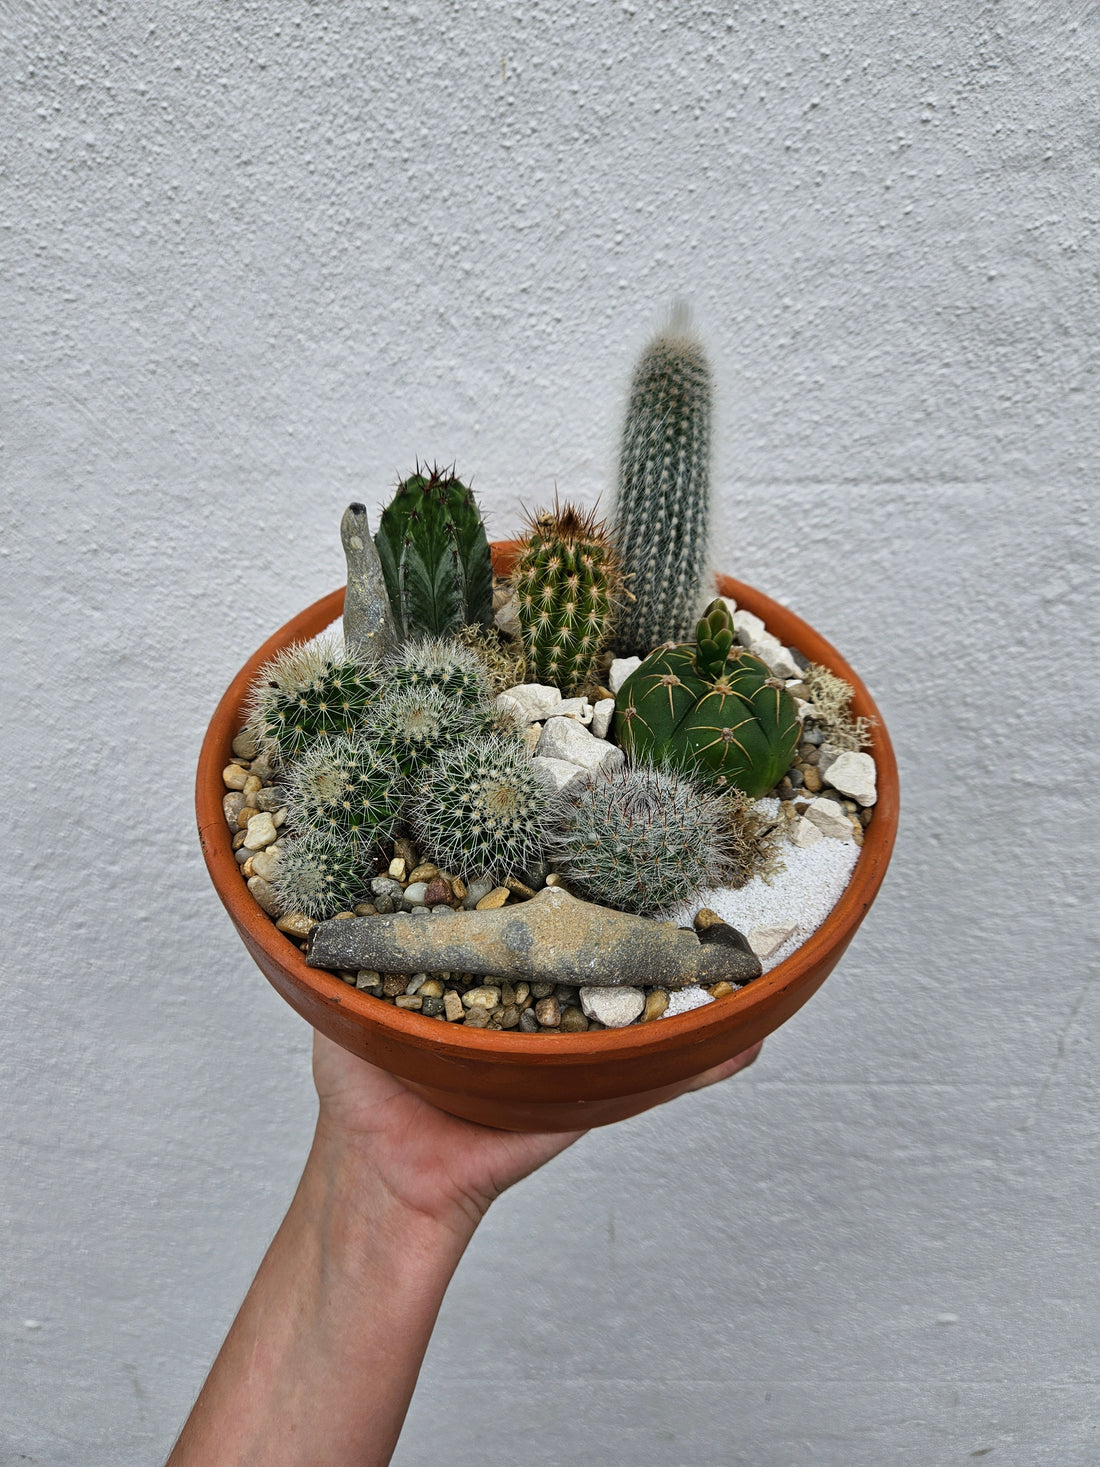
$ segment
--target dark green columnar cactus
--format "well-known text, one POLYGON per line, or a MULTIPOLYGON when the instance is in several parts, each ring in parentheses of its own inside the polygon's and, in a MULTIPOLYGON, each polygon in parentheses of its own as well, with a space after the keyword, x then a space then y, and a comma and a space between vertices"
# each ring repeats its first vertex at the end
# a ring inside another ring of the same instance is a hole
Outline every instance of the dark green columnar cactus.
POLYGON ((262 668, 249 694, 249 727, 261 746, 276 756, 281 765, 291 762, 320 737, 351 734, 361 723, 380 686, 371 668, 358 659, 344 655, 330 643, 313 643, 286 648, 262 668))
POLYGON ((528 750, 516 736, 492 734, 473 737, 441 753, 424 771, 414 790, 411 814, 421 851, 445 870, 469 879, 483 873, 496 881, 529 871, 542 855, 559 807, 559 799, 535 773, 528 750))
POLYGON ((609 641, 621 590, 621 575, 616 550, 603 522, 596 519, 595 513, 569 504, 535 515, 521 544, 511 579, 529 673, 535 682, 558 686, 567 697, 581 691, 595 679, 597 657, 609 641))
POLYGON ((311 833, 288 838, 272 881, 278 898, 286 911, 297 911, 319 920, 324 920, 361 902, 370 900, 370 880, 376 872, 376 862, 367 853, 362 842, 354 836, 338 838, 311 833))
POLYGON ((710 369, 702 345, 692 333, 682 313, 649 343, 637 364, 632 382, 621 448, 614 532, 633 601, 624 608, 614 637, 621 655, 645 655, 661 642, 689 638, 705 593, 710 486, 712 389, 710 369))
POLYGON ((426 475, 418 471, 403 482, 381 516, 375 543, 400 636, 451 633, 466 624, 489 626, 492 621, 492 573, 491 554, 478 508, 471 491, 449 472, 434 468, 426 475))
POLYGON ((406 790, 406 779, 394 756, 359 733, 351 738, 319 739, 293 765, 286 779, 288 823, 293 833, 314 833, 340 838, 354 836, 369 848, 391 838, 399 819, 406 790))
POLYGON ((658 764, 669 763, 715 781, 727 783, 755 798, 773 788, 785 774, 799 738, 799 723, 793 699, 762 661, 734 644, 730 614, 722 600, 714 600, 697 626, 695 643, 665 646, 652 653, 624 683, 617 697, 616 737, 628 756, 658 764))
POLYGON ((550 848, 559 872, 577 894, 598 903, 642 915, 665 915, 705 888, 724 884, 734 869, 727 832, 726 806, 728 798, 678 771, 641 764, 602 767, 577 792, 566 796, 567 809, 550 848))

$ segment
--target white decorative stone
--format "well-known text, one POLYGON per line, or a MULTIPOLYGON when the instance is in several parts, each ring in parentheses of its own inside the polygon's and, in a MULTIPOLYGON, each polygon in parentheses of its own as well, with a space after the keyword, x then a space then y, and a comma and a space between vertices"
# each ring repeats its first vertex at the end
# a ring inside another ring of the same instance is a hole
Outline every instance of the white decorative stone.
POLYGON ((587 727, 591 723, 593 711, 592 705, 583 697, 563 699, 553 709, 553 716, 571 717, 587 727))
POLYGON ((561 693, 557 687, 535 684, 521 684, 505 689, 499 697, 509 699, 519 705, 524 721, 529 722, 543 720, 551 715, 563 701, 561 693))
POLYGON ((877 801, 876 778, 876 768, 873 757, 869 753, 845 751, 840 754, 823 775, 824 781, 839 792, 866 807, 873 805, 877 801))
POLYGON ((563 759, 536 755, 532 760, 532 768, 536 775, 550 787, 561 792, 568 791, 574 784, 579 785, 588 779, 590 771, 563 759))
POLYGON ((550 717, 544 725, 537 749, 539 757, 564 760, 592 772, 604 764, 622 762, 624 757, 621 749, 595 737, 573 718, 550 717))
POLYGON ((257 852, 252 858, 252 868, 254 875, 262 879, 266 882, 270 882, 276 874, 281 857, 281 851, 272 847, 257 852))
POLYGON ((822 831, 814 823, 801 816, 789 823, 787 834, 790 840, 796 847, 805 848, 814 845, 823 839, 822 831))
POLYGON ((277 837, 277 831, 270 813, 266 812, 261 812, 254 815, 249 819, 245 838, 242 844, 245 849, 252 851, 258 851, 275 841, 277 837))
POLYGON ((768 959, 786 942, 799 931, 797 922, 787 924, 761 925, 752 928, 747 935, 747 941, 762 962, 768 959))
POLYGON ((818 772, 824 777, 827 771, 844 751, 827 741, 820 745, 817 764, 818 772))
POLYGON ((762 636, 766 634, 766 629, 763 620, 754 614, 746 610, 739 610, 733 613, 732 619, 737 639, 742 646, 749 648, 762 636))
POLYGON ((508 601, 497 610, 494 615, 494 621, 499 630, 506 635, 519 635, 521 630, 515 601, 508 601))
POLYGON ((854 839, 851 823, 847 814, 834 799, 819 797, 812 800, 804 813, 804 818, 815 824, 824 836, 842 840, 854 839))
POLYGON ((609 672, 609 680, 608 685, 613 693, 618 693, 625 681, 641 664, 642 659, 636 656, 613 660, 609 672))
POLYGON ((799 669, 787 648, 772 634, 765 632, 753 642, 750 649, 752 653, 766 663, 772 673, 777 677, 787 679, 799 675, 799 669))
POLYGON ((610 1028, 626 1027, 640 1016, 645 1006, 645 995, 641 989, 632 987, 617 987, 585 986, 580 988, 579 993, 582 1010, 590 1019, 594 1019, 610 1028))
POLYGON ((590 727, 590 731, 594 737, 603 739, 607 736, 615 709, 615 699, 600 699, 594 706, 590 727))

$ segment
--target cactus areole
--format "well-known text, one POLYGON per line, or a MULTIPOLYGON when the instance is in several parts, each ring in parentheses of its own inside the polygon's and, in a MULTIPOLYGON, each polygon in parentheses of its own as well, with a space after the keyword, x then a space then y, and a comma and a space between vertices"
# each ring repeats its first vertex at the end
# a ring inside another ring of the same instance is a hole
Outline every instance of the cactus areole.
POLYGON ((786 772, 799 737, 799 722, 793 699, 763 661, 735 645, 729 611, 720 599, 712 602, 696 628, 696 643, 670 644, 655 650, 624 683, 617 697, 616 734, 627 756, 657 764, 670 764, 719 783, 729 783, 755 799, 774 787, 786 772))

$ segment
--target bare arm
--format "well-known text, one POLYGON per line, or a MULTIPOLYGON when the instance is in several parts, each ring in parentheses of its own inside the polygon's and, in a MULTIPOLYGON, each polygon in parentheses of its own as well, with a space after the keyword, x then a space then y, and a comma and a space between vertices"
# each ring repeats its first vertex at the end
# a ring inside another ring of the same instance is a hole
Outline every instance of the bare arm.
MULTIPOLYGON (((316 1035, 313 1067, 321 1104, 317 1130, 297 1192, 251 1286, 171 1456, 167 1467, 299 1467, 384 1467, 394 1450, 445 1289, 478 1223, 495 1197, 584 1134, 538 1135, 499 1132, 446 1116, 405 1089, 398 1081, 316 1035)), ((693 1090, 729 1076, 755 1060, 760 1045, 684 1087, 693 1090)))

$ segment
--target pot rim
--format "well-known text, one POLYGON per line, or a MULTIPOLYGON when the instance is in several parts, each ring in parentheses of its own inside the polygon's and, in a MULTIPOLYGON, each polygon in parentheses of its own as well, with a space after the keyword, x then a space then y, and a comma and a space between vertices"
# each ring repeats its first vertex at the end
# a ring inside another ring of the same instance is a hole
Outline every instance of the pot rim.
MULTIPOLYGON (((674 1017, 622 1029, 544 1036, 500 1030, 476 1030, 387 1005, 324 970, 309 967, 300 949, 257 904, 240 874, 222 804, 225 789, 221 772, 232 758, 231 744, 243 721, 241 714, 247 692, 259 668, 290 642, 310 639, 341 615, 344 587, 327 594, 290 619, 253 653, 233 679, 214 712, 201 746, 196 779, 196 814, 203 855, 215 890, 250 950, 258 948, 297 986, 309 990, 366 1028, 387 1030, 411 1048, 431 1051, 460 1062, 491 1061, 505 1067, 539 1064, 563 1069, 589 1064, 604 1050, 609 1060, 644 1057, 692 1034, 701 1040, 766 1007, 773 996, 800 984, 830 952, 845 949, 881 887, 896 835, 900 794, 896 761, 886 726, 867 689, 840 653, 795 613, 743 582, 721 575, 716 578, 719 592, 749 606, 781 640, 847 680, 853 686, 852 714, 874 720, 871 748, 876 761, 877 802, 848 885, 824 921, 797 951, 766 974, 728 996, 674 1017)), ((493 543, 494 571, 506 575, 517 541, 493 543)))

